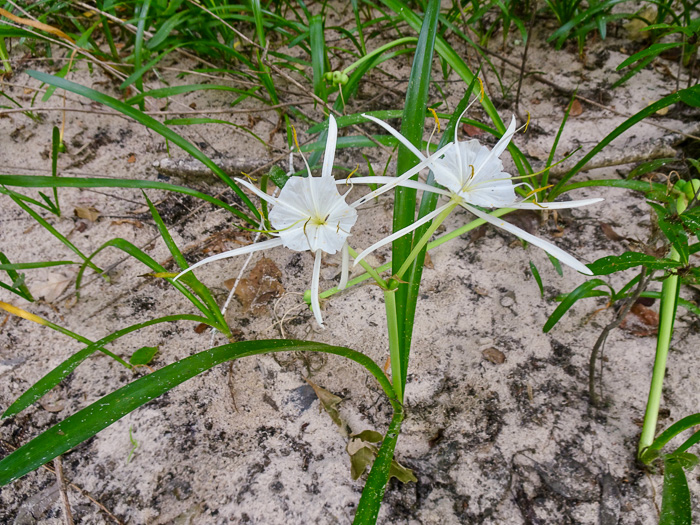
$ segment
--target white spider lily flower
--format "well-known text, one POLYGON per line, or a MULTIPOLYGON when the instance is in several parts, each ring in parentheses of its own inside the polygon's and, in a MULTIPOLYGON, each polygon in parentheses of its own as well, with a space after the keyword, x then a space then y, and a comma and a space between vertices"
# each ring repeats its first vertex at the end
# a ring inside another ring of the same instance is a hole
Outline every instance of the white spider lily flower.
MULTIPOLYGON (((516 130, 515 116, 506 131, 492 150, 473 139, 465 142, 460 142, 457 137, 457 127, 455 127, 455 140, 437 154, 427 157, 396 130, 384 122, 369 115, 362 115, 385 129, 416 155, 423 162, 428 164, 433 172, 436 181, 446 189, 438 188, 415 181, 400 180, 397 184, 442 194, 450 198, 449 202, 409 226, 378 242, 361 252, 355 260, 355 264, 376 249, 414 230, 437 216, 452 205, 459 205, 490 224, 503 229, 540 248, 565 264, 586 275, 593 275, 588 268, 565 251, 499 218, 495 218, 476 207, 531 209, 558 209, 578 207, 601 202, 602 198, 585 199, 576 201, 539 203, 518 201, 515 192, 516 187, 525 183, 514 185, 511 176, 504 172, 500 156, 506 149, 516 130)), ((385 176, 360 179, 368 183, 381 183, 385 176)))
POLYGON ((340 286, 344 287, 348 281, 349 263, 349 254, 347 242, 352 227, 358 218, 356 208, 345 203, 345 195, 340 194, 331 173, 333 164, 337 139, 337 126, 335 120, 331 115, 321 177, 313 177, 307 163, 308 177, 291 177, 282 189, 278 197, 268 195, 247 181, 240 179, 235 179, 239 183, 273 206, 269 214, 269 220, 274 230, 274 239, 224 252, 207 258, 193 265, 178 275, 175 279, 196 268, 214 261, 281 246, 294 251, 311 251, 315 258, 312 278, 311 293, 312 310, 319 325, 323 328, 323 323, 318 295, 322 253, 334 254, 340 251, 342 258, 342 272, 340 286))

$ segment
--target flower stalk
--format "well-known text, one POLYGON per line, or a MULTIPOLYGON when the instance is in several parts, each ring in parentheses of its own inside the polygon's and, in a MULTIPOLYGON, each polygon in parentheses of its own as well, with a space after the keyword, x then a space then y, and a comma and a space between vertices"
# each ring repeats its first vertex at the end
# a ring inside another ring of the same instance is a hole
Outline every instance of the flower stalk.
MULTIPOLYGON (((662 291, 659 328, 655 358, 646 410, 639 444, 638 455, 641 459, 643 453, 653 442, 655 435, 662 394, 663 382, 677 308, 680 288, 678 274, 668 276, 662 286, 662 291)), ((681 260, 677 250, 672 249, 669 258, 676 261, 681 260)))
POLYGON ((385 306, 387 322, 392 380, 392 384, 396 393, 398 401, 403 403, 403 384, 401 370, 402 372, 401 351, 399 341, 398 319, 396 305, 395 290, 385 289, 384 294, 385 306))

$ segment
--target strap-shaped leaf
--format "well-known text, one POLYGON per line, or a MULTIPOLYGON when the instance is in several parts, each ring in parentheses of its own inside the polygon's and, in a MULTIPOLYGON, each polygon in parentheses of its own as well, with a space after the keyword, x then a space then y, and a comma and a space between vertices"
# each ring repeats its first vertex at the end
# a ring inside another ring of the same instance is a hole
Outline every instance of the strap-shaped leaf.
POLYGON ((670 455, 665 457, 664 464, 665 468, 664 473, 664 480, 662 500, 662 506, 659 525, 691 525, 692 521, 692 515, 690 494, 684 470, 681 462, 676 458, 670 455))
POLYGON ((596 275, 606 275, 638 266, 644 266, 651 270, 664 270, 682 266, 681 262, 666 258, 657 259, 656 257, 636 252, 626 252, 621 255, 604 257, 588 265, 589 269, 596 275))
POLYGON ((551 315, 543 327, 543 332, 549 332, 563 316, 578 300, 585 298, 602 295, 594 290, 601 286, 607 286, 610 290, 610 294, 604 295, 614 295, 614 290, 604 281, 600 279, 592 279, 578 286, 575 290, 566 295, 562 301, 551 315))

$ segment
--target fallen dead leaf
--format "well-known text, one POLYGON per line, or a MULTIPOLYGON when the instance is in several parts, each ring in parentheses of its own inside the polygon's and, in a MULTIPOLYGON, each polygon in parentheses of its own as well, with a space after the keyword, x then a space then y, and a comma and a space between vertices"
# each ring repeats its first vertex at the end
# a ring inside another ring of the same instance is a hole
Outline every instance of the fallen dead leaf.
POLYGON ((129 224, 137 228, 143 228, 143 223, 140 221, 133 219, 118 219, 113 221, 112 220, 111 225, 116 226, 124 224, 129 224))
POLYGON ((480 136, 484 134, 484 131, 472 125, 465 123, 462 125, 462 129, 465 134, 470 137, 476 137, 480 136))
POLYGON ((55 301, 66 289, 72 281, 72 275, 67 277, 64 273, 48 271, 46 275, 46 279, 43 281, 36 282, 30 287, 30 291, 35 298, 42 298, 48 303, 55 301))
POLYGON ((601 228, 605 236, 609 239, 613 241, 620 241, 624 240, 624 237, 615 232, 611 225, 606 223, 601 223, 601 228))
POLYGON ((85 219, 91 222, 95 222, 99 218, 100 214, 99 210, 91 206, 92 207, 76 207, 74 210, 74 215, 82 219, 85 219))
POLYGON ((625 318, 620 325, 620 328, 635 336, 642 337, 646 337, 658 334, 659 314, 638 301, 634 304, 625 318))
POLYGON ((569 115, 572 117, 580 116, 583 112, 583 108, 580 102, 576 99, 575 99, 571 105, 571 107, 569 115))
POLYGON ((335 423, 342 429, 346 428, 346 424, 341 417, 338 411, 337 407, 342 400, 342 398, 315 384, 307 378, 305 378, 306 382, 311 386, 319 399, 321 406, 319 407, 324 409, 335 423))
MULTIPOLYGON (((235 292, 236 297, 244 308, 255 315, 259 315, 265 311, 266 306, 283 294, 285 290, 281 282, 282 277, 282 273, 273 261, 269 258, 263 257, 250 272, 248 277, 241 280, 235 292)), ((228 289, 232 289, 235 280, 231 279, 224 282, 228 289)))
POLYGON ((133 154, 131 154, 127 159, 127 163, 135 163, 136 159, 136 156, 133 154))

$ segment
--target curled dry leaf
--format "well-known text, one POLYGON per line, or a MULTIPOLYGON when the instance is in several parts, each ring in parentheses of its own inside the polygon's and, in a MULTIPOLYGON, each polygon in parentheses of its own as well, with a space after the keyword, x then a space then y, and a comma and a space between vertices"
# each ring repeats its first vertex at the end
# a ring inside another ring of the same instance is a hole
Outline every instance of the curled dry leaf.
POLYGON ((600 222, 601 228, 605 236, 609 239, 613 241, 621 241, 626 239, 624 237, 615 232, 611 225, 606 223, 600 222))
POLYGON ((74 210, 74 215, 82 219, 87 220, 91 222, 95 222, 99 218, 100 214, 99 210, 94 207, 90 206, 91 207, 76 207, 74 210))
POLYGON ((583 108, 581 104, 578 100, 579 99, 575 99, 571 105, 570 113, 568 114, 572 117, 575 117, 580 116, 583 112, 583 108))
POLYGON ((328 414, 331 418, 342 430, 346 429, 347 424, 344 422, 339 413, 337 407, 342 400, 342 398, 315 384, 306 377, 306 382, 311 386, 319 399, 321 406, 328 414))
POLYGON ((642 337, 652 336, 658 334, 659 317, 658 313, 638 301, 631 307, 630 311, 620 325, 620 328, 635 336, 642 337))
POLYGON ((30 287, 30 291, 35 298, 42 298, 48 303, 54 302, 66 289, 73 280, 72 274, 68 276, 65 273, 52 271, 47 271, 45 280, 41 281, 33 282, 30 287))
POLYGON ((481 351, 484 358, 492 363, 497 364, 501 364, 505 362, 506 358, 505 354, 499 350, 493 347, 491 347, 481 351))
POLYGON ((484 134, 484 131, 477 127, 466 123, 462 124, 462 129, 465 134, 470 137, 476 137, 480 136, 484 134))

